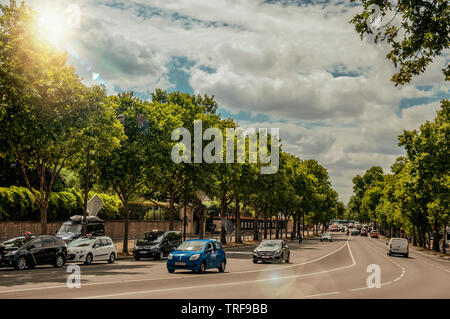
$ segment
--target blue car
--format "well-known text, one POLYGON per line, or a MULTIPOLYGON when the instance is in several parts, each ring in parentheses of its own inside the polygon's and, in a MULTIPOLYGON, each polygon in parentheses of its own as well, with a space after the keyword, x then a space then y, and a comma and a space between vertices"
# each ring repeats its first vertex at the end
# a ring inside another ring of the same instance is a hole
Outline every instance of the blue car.
POLYGON ((217 268, 221 272, 225 272, 226 262, 226 255, 222 245, 219 241, 212 239, 195 239, 193 240, 187 240, 181 244, 168 255, 167 262, 167 268, 170 273, 174 273, 176 269, 183 269, 195 271, 202 273, 211 268, 217 268))

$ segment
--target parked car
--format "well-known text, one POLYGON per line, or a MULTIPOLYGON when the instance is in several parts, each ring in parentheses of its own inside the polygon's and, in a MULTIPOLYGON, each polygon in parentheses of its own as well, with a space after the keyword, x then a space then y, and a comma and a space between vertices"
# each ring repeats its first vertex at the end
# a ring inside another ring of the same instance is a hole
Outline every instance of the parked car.
POLYGON ((226 254, 220 242, 213 239, 194 239, 192 240, 188 240, 179 245, 176 249, 171 252, 168 256, 166 265, 169 273, 174 273, 176 269, 183 269, 195 271, 203 274, 207 269, 216 268, 221 272, 225 271, 227 261, 226 254))
MULTIPOLYGON (((75 215, 70 217, 70 221, 64 222, 56 234, 56 237, 63 239, 67 244, 81 236, 82 229, 83 223, 83 216, 79 215, 75 215)), ((105 236, 105 229, 103 220, 95 216, 87 216, 86 220, 87 226, 86 233, 95 236, 105 236)))
POLYGON ((360 235, 360 236, 364 236, 367 237, 368 235, 367 230, 363 228, 362 230, 361 228, 360 235))
POLYGON ((388 245, 388 250, 387 254, 390 256, 393 254, 400 254, 406 257, 410 256, 409 255, 409 247, 407 239, 401 238, 391 238, 390 241, 385 245, 388 245))
POLYGON ((146 233, 137 241, 133 250, 133 255, 135 260, 139 260, 142 258, 149 258, 162 259, 166 256, 175 248, 182 243, 182 237, 180 232, 174 231, 153 231, 146 233))
POLYGON ((335 232, 339 231, 339 229, 338 225, 331 225, 329 230, 331 231, 335 231, 335 232))
POLYGON ((67 262, 84 262, 84 264, 88 265, 95 261, 108 261, 108 263, 114 263, 117 256, 117 252, 112 240, 106 236, 96 237, 89 236, 85 237, 79 238, 73 241, 68 245, 67 252, 67 262))
POLYGON ((370 237, 373 238, 377 238, 378 240, 379 236, 378 231, 374 230, 373 229, 370 233, 370 237))
POLYGON ((17 250, 23 246, 29 241, 35 238, 35 236, 21 236, 10 239, 9 239, 1 243, 0 244, 0 266, 3 266, 4 256, 9 253, 17 250))
POLYGON ((37 265, 53 265, 58 268, 62 267, 66 263, 67 250, 67 246, 64 241, 53 236, 44 235, 36 237, 16 250, 6 253, 3 257, 3 264, 7 266, 11 266, 17 269, 22 270, 26 268, 32 269, 37 265))
POLYGON ((287 244, 282 240, 263 240, 255 249, 253 253, 253 263, 258 263, 258 261, 262 261, 263 263, 267 262, 284 261, 289 264, 290 260, 290 250, 287 244))
POLYGON ((332 242, 332 238, 331 234, 327 233, 323 233, 321 236, 320 240, 321 242, 325 241, 332 242))
POLYGON ((357 235, 356 236, 360 234, 360 232, 357 228, 353 228, 351 231, 351 235, 353 236, 357 235))

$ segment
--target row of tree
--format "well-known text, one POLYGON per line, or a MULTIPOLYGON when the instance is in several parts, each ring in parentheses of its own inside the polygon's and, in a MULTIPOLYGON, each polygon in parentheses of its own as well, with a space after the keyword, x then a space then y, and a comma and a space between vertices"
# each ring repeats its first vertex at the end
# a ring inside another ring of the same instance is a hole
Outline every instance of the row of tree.
POLYGON ((413 244, 440 252, 439 239, 443 237, 443 249, 445 253, 446 228, 450 220, 450 105, 449 100, 443 100, 436 117, 433 121, 427 121, 417 130, 405 131, 399 137, 399 145, 404 147, 406 151, 406 156, 399 157, 391 167, 391 174, 384 174, 382 168, 377 166, 372 167, 362 176, 357 175, 353 180, 354 188, 354 193, 348 204, 349 212, 353 217, 366 222, 371 221, 375 222, 390 236, 408 236, 412 238, 413 244), (444 236, 440 237, 440 232, 443 232, 444 236))
MULTIPOLYGON (((249 137, 245 138, 247 152, 243 163, 237 161, 237 139, 235 135, 235 163, 175 163, 170 156, 177 140, 172 140, 172 132, 180 126, 194 133, 194 121, 202 120, 202 134, 210 127, 218 127, 226 140, 226 128, 239 128, 232 119, 222 119, 217 112, 217 104, 213 97, 155 90, 150 101, 145 101, 129 93, 108 96, 103 86, 85 86, 72 67, 67 65, 66 54, 57 50, 37 35, 37 14, 24 4, 17 6, 13 0, 9 5, 2 5, 0 19, 0 134, 1 156, 5 161, 17 164, 23 175, 24 181, 39 208, 42 233, 47 233, 47 214, 50 196, 63 169, 75 172, 84 185, 86 193, 94 186, 116 194, 123 204, 125 220, 124 252, 128 250, 128 223, 130 214, 129 203, 132 198, 140 197, 151 201, 168 200, 170 229, 174 228, 175 202, 193 202, 199 212, 200 236, 203 236, 204 211, 201 203, 205 197, 214 198, 220 203, 220 215, 224 226, 226 209, 233 201, 238 220, 242 209, 252 211, 256 218, 283 215, 294 220, 298 231, 301 217, 314 224, 326 224, 330 219, 344 215, 345 208, 332 188, 327 171, 314 160, 303 161, 292 155, 280 151, 279 170, 274 174, 261 174, 261 157, 255 162, 249 159, 249 137)), ((258 145, 257 154, 276 150, 258 145)), ((226 242, 225 227, 222 227, 221 241, 226 242)), ((209 141, 202 141, 202 150, 208 145, 209 141)), ((239 221, 236 239, 240 241, 239 221)), ((217 156, 217 146, 210 154, 217 156)), ((268 135, 269 140, 279 138, 268 135)))

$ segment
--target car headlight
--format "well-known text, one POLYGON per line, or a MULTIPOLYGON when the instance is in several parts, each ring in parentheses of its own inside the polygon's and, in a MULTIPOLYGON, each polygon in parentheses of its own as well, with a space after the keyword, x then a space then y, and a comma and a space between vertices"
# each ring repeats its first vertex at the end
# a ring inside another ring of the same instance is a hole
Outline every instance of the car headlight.
POLYGON ((277 254, 281 254, 281 250, 278 250, 274 253, 277 254))
POLYGON ((196 255, 192 255, 190 258, 190 260, 197 260, 200 256, 200 254, 194 254, 196 255))
POLYGON ((168 259, 170 260, 173 259, 173 255, 170 253, 167 258, 168 259))
POLYGON ((255 249, 253 253, 256 255, 258 254, 258 251, 256 250, 255 249))

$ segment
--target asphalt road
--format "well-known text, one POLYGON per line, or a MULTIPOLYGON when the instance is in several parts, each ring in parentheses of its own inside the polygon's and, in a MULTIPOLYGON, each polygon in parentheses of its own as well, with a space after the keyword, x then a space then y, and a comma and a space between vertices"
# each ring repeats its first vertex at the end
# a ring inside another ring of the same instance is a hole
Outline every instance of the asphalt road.
POLYGON ((98 263, 87 266, 81 265, 81 288, 67 288, 66 283, 69 274, 67 268, 39 267, 33 270, 19 271, 7 268, 0 269, 0 298, 171 298, 228 298, 238 299, 255 298, 450 298, 450 262, 431 257, 412 251, 409 258, 386 255, 385 240, 339 234, 334 234, 334 241, 330 243, 317 240, 306 240, 301 244, 287 242, 291 249, 291 264, 253 264, 251 258, 252 247, 233 248, 227 250, 228 263, 226 273, 220 273, 216 270, 209 270, 204 274, 198 274, 187 271, 176 271, 173 275, 167 272, 164 261, 142 260, 119 260, 114 264, 98 263), (366 283, 369 275, 366 268, 372 264, 379 265, 381 273, 381 288, 368 288, 366 283))

